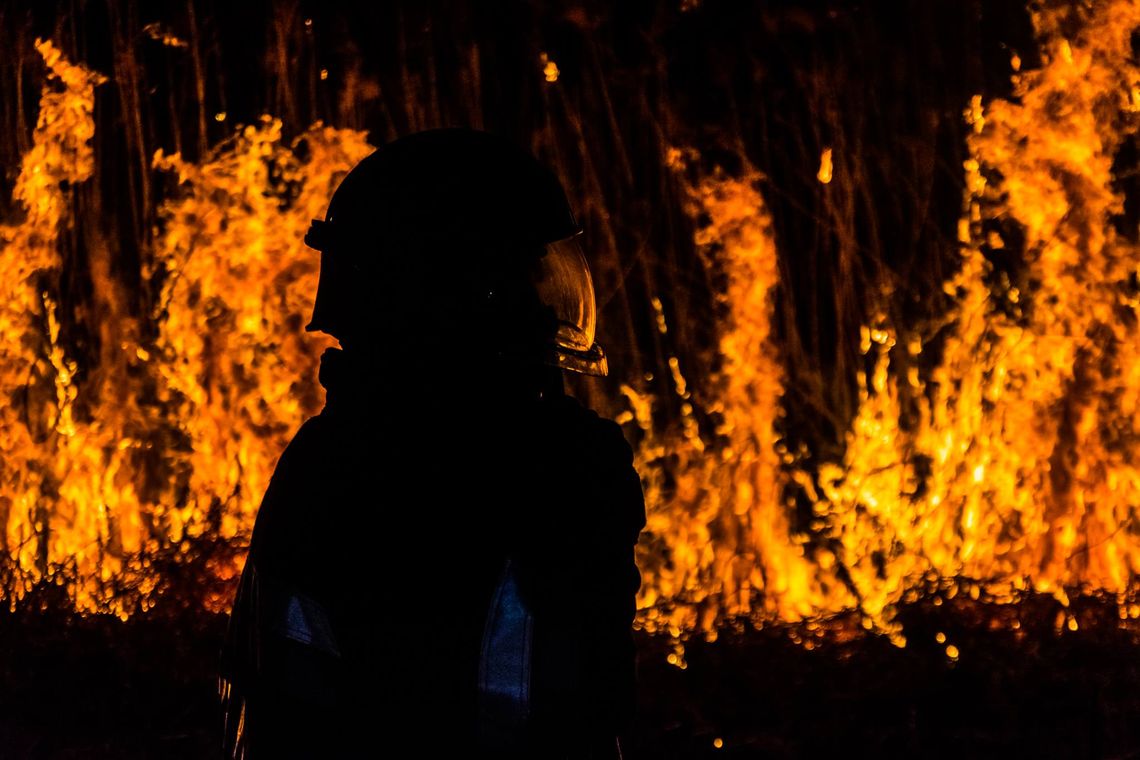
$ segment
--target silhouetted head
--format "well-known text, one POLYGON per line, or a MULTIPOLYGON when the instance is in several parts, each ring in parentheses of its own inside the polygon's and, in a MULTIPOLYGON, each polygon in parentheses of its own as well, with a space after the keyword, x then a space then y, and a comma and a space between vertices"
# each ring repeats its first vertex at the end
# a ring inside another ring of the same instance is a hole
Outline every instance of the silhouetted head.
POLYGON ((364 159, 346 176, 334 194, 324 221, 315 220, 305 243, 321 251, 321 273, 313 316, 307 329, 334 335, 348 352, 366 352, 389 360, 393 369, 409 363, 477 369, 494 363, 513 362, 550 365, 588 374, 606 374, 605 354, 594 341, 596 315, 592 279, 576 238, 580 231, 557 177, 527 153, 500 138, 473 130, 448 129, 422 132, 391 142, 364 159))

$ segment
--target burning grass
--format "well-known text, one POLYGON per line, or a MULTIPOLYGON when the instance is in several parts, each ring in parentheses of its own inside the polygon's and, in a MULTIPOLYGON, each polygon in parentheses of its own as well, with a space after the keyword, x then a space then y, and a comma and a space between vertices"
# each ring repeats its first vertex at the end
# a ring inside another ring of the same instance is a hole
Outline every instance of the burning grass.
MULTIPOLYGON (((1081 682, 1080 660, 1114 689, 1135 675, 1098 669, 1132 651, 1140 530, 1140 367, 1133 350, 1139 324, 1137 234, 1123 222, 1121 152, 1138 139, 1140 71, 1135 67, 1132 30, 1140 28, 1140 3, 1042 4, 1033 13, 1041 64, 1023 68, 1019 57, 1010 97, 963 102, 969 132, 955 270, 941 282, 949 307, 914 324, 898 318, 911 283, 880 265, 856 277, 859 201, 867 191, 857 144, 828 144, 810 178, 826 214, 816 221, 836 234, 846 253, 833 276, 867 283, 853 409, 849 415, 826 393, 819 366, 798 366, 804 357, 780 285, 795 252, 779 250, 771 180, 740 155, 731 171, 687 147, 661 144, 656 167, 680 190, 694 234, 691 244, 710 282, 715 339, 695 377, 697 357, 667 350, 659 372, 667 373, 675 399, 645 390, 654 385, 630 375, 623 388, 624 421, 636 444, 650 524, 639 556, 645 577, 639 626, 664 636, 643 640, 649 680, 692 712, 674 713, 651 692, 649 714, 660 725, 681 724, 694 749, 707 738, 698 698, 719 706, 712 679, 721 668, 747 674, 757 685, 773 667, 805 692, 827 691, 826 678, 900 673, 880 686, 902 708, 925 717, 919 673, 1010 720, 1015 690, 1040 686, 1051 657, 1062 685, 1081 682), (836 428, 836 441, 806 434, 803 408, 790 418, 790 393, 836 428), (986 661, 1003 677, 993 693, 982 683, 953 680, 986 661), (781 655, 804 670, 800 682, 771 658, 781 655)), ((321 215, 339 176, 370 149, 361 132, 317 124, 290 140, 271 116, 239 129, 194 161, 165 151, 149 157, 168 185, 147 247, 140 255, 140 287, 157 295, 148 313, 136 314, 123 305, 121 280, 93 232, 88 243, 91 314, 68 302, 62 248, 78 234, 77 189, 92 180, 95 93, 106 77, 68 59, 50 41, 37 44, 45 72, 36 126, 13 189, 16 215, 0 228, 0 578, 13 622, 11 644, 57 624, 86 643, 164 623, 134 619, 170 603, 169 591, 202 616, 203 641, 217 635, 211 613, 225 609, 262 490, 291 431, 321 405, 314 365, 323 346, 300 338, 316 277, 316 259, 301 248, 307 220, 321 215), (95 324, 82 362, 77 324, 95 324)), ((725 753, 782 731, 760 714, 781 714, 761 688, 735 687, 741 725, 727 706, 706 731, 722 732, 725 753)), ((656 345, 666 345, 681 316, 668 292, 650 292, 656 345)), ((1134 715, 1131 698, 1095 693, 1093 713, 1073 706, 1071 693, 1041 703, 1101 715, 1134 715)), ((831 711, 787 740, 790 750, 811 749, 843 718, 831 711)), ((867 738, 927 742, 925 729, 868 719, 867 738)), ((1120 747, 1132 737, 1109 716, 1081 729, 1105 747, 1120 747)), ((983 744, 1007 737, 999 719, 969 735, 983 744)), ((551 88, 573 79, 569 64, 551 88)))

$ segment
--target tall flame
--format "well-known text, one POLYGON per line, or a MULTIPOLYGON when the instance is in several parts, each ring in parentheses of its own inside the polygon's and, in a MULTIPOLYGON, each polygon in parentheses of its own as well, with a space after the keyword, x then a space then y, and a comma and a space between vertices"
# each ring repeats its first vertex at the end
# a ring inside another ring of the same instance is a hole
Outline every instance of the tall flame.
POLYGON ((695 214, 709 220, 697 243, 718 246, 717 258, 728 274, 729 315, 721 343, 725 373, 712 384, 716 408, 725 414, 724 439, 714 448, 694 446, 687 433, 668 443, 648 437, 640 455, 651 473, 669 451, 676 459, 676 496, 667 503, 654 498, 650 528, 667 563, 649 558, 644 604, 684 600, 665 620, 673 632, 693 627, 695 610, 704 610, 703 628, 750 610, 740 595, 751 587, 764 593, 764 613, 790 620, 855 608, 900 643, 905 641, 892 619, 894 606, 937 583, 1006 601, 1031 588, 1065 598, 1065 588, 1082 587, 1126 595, 1140 566, 1140 540, 1135 522, 1140 456, 1137 399, 1137 246, 1114 232, 1111 218, 1123 210, 1111 173, 1115 151, 1137 131, 1140 73, 1133 63, 1130 35, 1140 23, 1140 2, 1121 0, 1088 7, 1038 10, 1033 14, 1045 64, 1015 77, 1015 98, 983 104, 977 96, 966 113, 970 134, 960 271, 944 285, 957 307, 927 334, 888 325, 881 315, 863 330, 862 351, 874 360, 871 376, 859 375, 860 405, 847 434, 844 459, 819 466, 817 478, 800 468, 798 455, 783 451, 773 428, 781 374, 769 342, 775 251, 762 202, 745 179, 705 178, 692 190, 695 214), (814 547, 809 560, 785 522, 780 483, 798 483, 812 499, 814 547), (917 425, 900 426, 899 382, 911 384, 922 401, 917 425), (923 344, 943 331, 940 361, 921 374, 923 344), (910 354, 904 379, 890 371, 897 351, 910 354), (1012 249, 1001 233, 1012 228, 1024 239, 1012 249), (1015 262, 1007 271, 991 263, 1001 255, 1015 262), (1078 30, 1066 40, 1062 28, 1078 30))
POLYGON ((161 208, 163 234, 157 244, 156 259, 164 280, 154 369, 161 378, 164 400, 181 421, 188 445, 171 463, 188 474, 188 497, 167 513, 172 537, 195 536, 210 527, 206 516, 221 507, 220 537, 229 540, 248 530, 277 458, 300 422, 321 407, 320 388, 313 382, 323 341, 303 333, 316 288, 319 260, 301 244, 310 219, 321 216, 340 177, 372 150, 361 133, 315 125, 289 147, 282 145, 281 122, 267 118, 259 125, 248 126, 199 167, 177 156, 155 155, 155 166, 177 173, 181 195, 161 208))
MULTIPOLYGON (((675 432, 654 425, 655 399, 626 385, 627 420, 642 429, 636 457, 646 485, 650 518, 643 546, 642 626, 671 633, 714 632, 728 618, 800 620, 852 610, 902 644, 894 609, 932 586, 1010 601, 1029 588, 1058 596, 1077 586, 1128 595, 1140 563, 1140 534, 1133 512, 1140 499, 1140 361, 1135 357, 1140 299, 1137 245, 1112 227, 1124 204, 1111 174, 1115 153, 1138 132, 1140 74, 1132 59, 1130 31, 1140 26, 1140 1, 1114 1, 1033 12, 1044 64, 1015 76, 1015 98, 971 102, 959 270, 944 286, 956 305, 935 326, 890 325, 881 304, 872 304, 860 346, 868 361, 842 458, 820 462, 782 440, 785 357, 773 334, 779 257, 758 171, 696 173, 692 151, 673 149, 665 159, 681 178, 697 228, 696 250, 721 276, 716 373, 691 385, 677 356, 668 359, 682 414, 675 432), (902 425, 901 390, 918 399, 917 417, 902 425), (797 491, 808 500, 807 517, 787 501, 797 491)), ((78 609, 130 614, 162 591, 155 557, 182 556, 205 538, 238 543, 247 535, 276 458, 294 429, 322 402, 313 378, 322 343, 302 336, 316 283, 317 261, 300 243, 309 219, 321 214, 340 176, 371 150, 361 133, 317 124, 289 144, 272 117, 241 129, 197 164, 159 152, 153 161, 177 186, 163 207, 142 275, 160 294, 154 340, 144 340, 121 308, 104 334, 99 367, 82 369, 61 334, 60 243, 75 187, 92 176, 93 102, 102 76, 67 61, 50 42, 36 42, 49 71, 35 133, 13 193, 24 218, 0 229, 0 383, 8 403, 0 407, 0 519, 5 591, 12 604, 45 577, 65 583, 78 609)), ((843 158, 827 147, 818 178, 831 189, 842 181, 843 158)), ((220 577, 232 577, 240 558, 234 556, 212 568, 220 577)), ((664 304, 654 299, 659 331, 669 330, 664 304)))
MULTIPOLYGON (((21 224, 0 227, 3 255, 0 259, 0 286, 4 292, 0 304, 0 382, 6 402, 0 409, 4 433, 0 440, 2 455, 0 483, 0 516, 5 528, 0 540, 20 571, 13 581, 16 593, 40 578, 51 567, 70 560, 97 579, 100 573, 89 542, 98 541, 97 517, 104 483, 93 484, 98 498, 76 505, 65 494, 76 485, 75 460, 100 454, 76 440, 74 364, 59 345, 60 325, 53 295, 60 264, 57 242, 68 204, 64 185, 88 180, 94 170, 94 157, 89 142, 94 132, 94 88, 104 81, 103 77, 66 61, 53 44, 36 40, 36 47, 49 69, 31 149, 24 157, 13 195, 25 212, 21 224), (83 547, 70 552, 73 537, 82 535, 83 547)), ((83 591, 76 589, 77 601, 82 602, 83 591)))
MULTIPOLYGON (((283 144, 280 123, 270 119, 246 128, 197 165, 159 153, 154 165, 176 174, 180 192, 160 209, 161 230, 145 275, 162 284, 157 341, 147 346, 120 337, 129 370, 104 369, 79 383, 76 364, 61 343, 55 291, 60 265, 57 240, 67 220, 68 188, 91 177, 94 89, 104 77, 67 62, 51 42, 36 42, 49 70, 31 151, 25 156, 14 194, 26 212, 20 224, 0 228, 5 295, 0 314, 0 383, 10 403, 3 406, 3 469, 0 478, 0 518, 10 605, 45 576, 64 583, 79 610, 107 610, 125 616, 152 603, 159 580, 155 556, 185 553, 197 537, 227 540, 248 534, 258 502, 280 451, 301 421, 321 405, 313 379, 322 341, 301 337, 316 286, 317 260, 301 243, 308 220, 321 214, 340 176, 372 150, 361 133, 316 125, 289 145, 283 144)), ((232 565, 213 568, 221 576, 236 572, 232 565)), ((227 600, 208 598, 206 604, 219 608, 227 600)), ((124 337, 138 333, 119 323, 124 337)))
MULTIPOLYGON (((690 393, 676 357, 670 357, 677 392, 682 398, 683 430, 678 441, 654 434, 651 399, 625 386, 633 411, 629 416, 647 433, 638 451, 638 466, 645 480, 648 509, 647 539, 641 563, 645 579, 642 596, 646 627, 676 635, 696 627, 711 632, 722 615, 797 620, 817 613, 821 607, 840 608, 851 603, 851 597, 820 563, 809 559, 800 539, 793 535, 783 497, 787 474, 782 465, 791 458, 776 433, 784 375, 772 330, 774 315, 773 291, 778 282, 777 254, 769 215, 758 189, 759 175, 751 169, 736 179, 717 172, 688 188, 691 215, 708 219, 695 238, 700 255, 723 270, 727 287, 721 297, 725 311, 718 348, 723 360, 719 371, 709 384, 715 399, 708 409, 720 420, 715 442, 704 442, 693 418, 690 393)), ((667 158, 678 171, 693 160, 676 148, 667 158)), ((655 300, 661 332, 668 329, 660 302, 655 300)))

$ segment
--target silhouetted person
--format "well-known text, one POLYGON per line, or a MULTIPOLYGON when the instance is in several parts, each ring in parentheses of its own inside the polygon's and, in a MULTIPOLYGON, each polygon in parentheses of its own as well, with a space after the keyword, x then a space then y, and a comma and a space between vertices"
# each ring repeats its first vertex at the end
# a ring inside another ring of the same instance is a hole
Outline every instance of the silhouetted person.
POLYGON ((437 130, 402 138, 377 150, 347 175, 305 241, 321 251, 321 276, 310 330, 331 333, 343 347, 324 354, 319 378, 327 393, 324 411, 304 424, 281 458, 260 508, 222 659, 227 754, 249 758, 386 756, 393 748, 420 745, 424 756, 618 758, 617 738, 631 717, 634 686, 631 625, 640 579, 632 552, 645 518, 640 482, 620 429, 563 394, 561 369, 604 375, 607 361, 595 341, 594 287, 576 238, 579 230, 557 178, 529 155, 488 134, 464 130, 437 130))

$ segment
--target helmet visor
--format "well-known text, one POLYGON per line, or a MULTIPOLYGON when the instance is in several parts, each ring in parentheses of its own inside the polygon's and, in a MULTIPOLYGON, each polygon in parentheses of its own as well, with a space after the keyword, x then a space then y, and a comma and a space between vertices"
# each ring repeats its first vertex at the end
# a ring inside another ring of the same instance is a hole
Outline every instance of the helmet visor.
POLYGON ((588 374, 605 375, 607 371, 604 353, 595 342, 597 316, 593 283, 588 265, 576 236, 545 245, 545 253, 538 261, 533 273, 536 292, 543 304, 552 310, 558 324, 555 340, 556 363, 563 368, 588 374))

